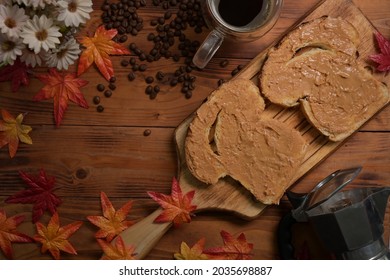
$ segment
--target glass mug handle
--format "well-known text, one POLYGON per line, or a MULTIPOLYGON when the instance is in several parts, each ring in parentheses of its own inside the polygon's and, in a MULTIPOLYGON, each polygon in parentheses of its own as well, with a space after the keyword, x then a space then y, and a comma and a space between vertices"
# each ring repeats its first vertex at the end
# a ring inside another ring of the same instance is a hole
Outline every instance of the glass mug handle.
POLYGON ((193 58, 193 63, 199 68, 204 68, 208 63, 214 55, 221 45, 224 39, 224 38, 223 34, 222 34, 216 30, 212 30, 206 38, 195 54, 193 58))

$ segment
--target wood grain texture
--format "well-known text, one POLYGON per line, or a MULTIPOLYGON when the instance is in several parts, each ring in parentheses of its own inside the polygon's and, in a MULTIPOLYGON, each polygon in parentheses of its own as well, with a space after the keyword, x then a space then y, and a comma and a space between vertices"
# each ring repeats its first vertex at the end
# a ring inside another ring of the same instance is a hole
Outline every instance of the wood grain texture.
MULTIPOLYGON (((120 65, 121 57, 112 57, 117 78, 117 90, 111 98, 103 98, 104 112, 98 114, 91 100, 98 93, 95 87, 99 83, 107 84, 93 67, 81 77, 89 81, 83 92, 90 105, 90 109, 82 109, 73 104, 68 107, 62 126, 55 129, 51 101, 33 102, 32 98, 43 85, 34 77, 30 85, 15 93, 11 92, 9 83, 0 83, 0 106, 15 115, 22 112, 28 112, 24 122, 32 127, 33 145, 21 145, 15 158, 9 160, 7 148, 0 149, 0 209, 5 209, 8 215, 25 214, 27 219, 17 229, 32 236, 36 232, 31 220, 31 205, 7 204, 3 200, 26 187, 17 174, 20 169, 35 174, 43 167, 49 175, 56 177, 57 194, 64 200, 59 209, 61 225, 78 220, 84 221, 84 225, 70 240, 78 252, 77 256, 62 254, 62 259, 99 259, 102 252, 93 236, 97 228, 87 221, 86 216, 101 214, 99 195, 104 190, 117 209, 130 199, 135 203, 128 218, 139 221, 157 209, 157 204, 146 195, 147 190, 169 193, 171 180, 177 173, 176 153, 173 138, 174 129, 190 114, 196 109, 217 85, 218 79, 229 79, 231 71, 240 64, 252 67, 250 61, 269 46, 321 1, 307 0, 301 1, 285 0, 281 17, 274 29, 261 39, 244 46, 232 43, 223 45, 211 62, 203 71, 193 71, 197 78, 196 87, 192 99, 185 99, 178 86, 174 88, 161 84, 162 91, 155 100, 150 100, 144 92, 145 86, 143 78, 160 70, 169 73, 182 64, 184 58, 178 63, 164 59, 148 65, 148 70, 131 83, 126 78, 129 69, 120 65), (230 64, 224 69, 219 66, 220 61, 227 58, 230 64), (147 137, 143 136, 144 129, 149 129, 153 132, 147 137)), ((290 205, 284 198, 280 205, 267 208, 262 215, 251 221, 245 221, 231 214, 212 211, 197 214, 192 222, 176 229, 169 229, 148 255, 146 259, 173 259, 173 253, 178 251, 182 241, 192 244, 202 237, 206 237, 206 247, 222 245, 219 233, 223 229, 235 235, 244 232, 248 240, 254 244, 254 259, 278 259, 275 233, 280 217, 290 209, 290 205)), ((366 124, 318 166, 297 181, 291 189, 298 192, 307 192, 320 180, 335 170, 358 165, 363 165, 363 171, 351 186, 390 185, 390 110, 389 105, 366 124)), ((390 39, 390 2, 379 0, 353 0, 356 5, 382 34, 390 39)), ((41 253, 37 244, 13 244, 14 259, 51 259, 50 255, 41 253)), ((145 36, 154 29, 148 23, 137 37, 130 37, 127 43, 136 42, 139 47, 146 50, 151 47, 145 36)), ((163 14, 163 9, 154 6, 147 0, 148 6, 138 12, 146 22, 163 14)), ((94 1, 95 10, 86 30, 90 32, 100 23, 99 10, 102 0, 94 1)), ((200 35, 188 29, 188 36, 201 41, 207 34, 207 29, 200 35)), ((315 250, 311 253, 314 258, 324 257, 321 253, 315 250)), ((47 222, 50 216, 47 212, 41 222, 47 222)), ((307 237, 314 248, 319 248, 311 238, 307 237)), ((35 69, 40 73, 46 69, 35 69)))

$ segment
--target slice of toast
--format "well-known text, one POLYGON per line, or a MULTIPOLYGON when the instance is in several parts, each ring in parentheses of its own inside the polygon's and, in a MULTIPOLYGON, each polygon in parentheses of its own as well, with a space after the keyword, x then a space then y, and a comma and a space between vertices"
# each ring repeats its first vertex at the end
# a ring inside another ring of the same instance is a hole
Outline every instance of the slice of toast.
POLYGON ((287 35, 275 48, 271 49, 260 75, 260 82, 262 94, 272 102, 287 107, 300 105, 309 122, 332 141, 339 141, 346 138, 389 101, 389 95, 387 87, 378 81, 357 62, 356 55, 359 39, 356 29, 348 22, 339 18, 324 17, 306 23, 300 26, 287 35))
POLYGON ((219 89, 213 92, 208 99, 197 111, 189 129, 185 142, 185 153, 187 165, 191 173, 201 181, 210 184, 214 184, 221 178, 229 176, 236 180, 253 194, 257 200, 265 204, 277 204, 284 193, 297 169, 300 165, 304 157, 306 149, 306 144, 302 136, 296 130, 277 120, 265 118, 261 115, 264 109, 264 101, 260 94, 258 87, 252 81, 241 79, 236 79, 222 85, 219 89))

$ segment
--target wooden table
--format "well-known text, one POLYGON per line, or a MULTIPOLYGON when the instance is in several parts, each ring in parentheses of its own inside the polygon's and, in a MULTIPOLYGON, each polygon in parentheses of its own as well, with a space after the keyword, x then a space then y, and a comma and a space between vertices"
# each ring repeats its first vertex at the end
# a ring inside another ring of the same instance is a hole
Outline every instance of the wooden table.
MULTIPOLYGON (((117 88, 111 98, 101 98, 105 111, 98 113, 91 99, 98 94, 96 84, 108 84, 95 69, 91 69, 81 77, 90 83, 82 90, 90 105, 88 111, 73 104, 69 106, 60 128, 55 127, 52 113, 53 107, 52 102, 33 102, 32 98, 43 85, 36 79, 32 79, 29 87, 23 87, 16 93, 11 92, 10 83, 0 83, 0 107, 6 109, 15 116, 20 113, 29 112, 24 121, 34 129, 30 134, 34 145, 21 144, 15 157, 10 159, 6 148, 0 149, 0 209, 4 209, 8 216, 23 214, 27 217, 17 230, 31 236, 35 234, 35 227, 31 221, 31 205, 5 203, 4 199, 26 187, 18 174, 19 169, 36 175, 42 167, 50 176, 56 177, 56 194, 64 201, 58 209, 62 225, 81 220, 85 224, 69 239, 79 254, 75 256, 63 253, 61 259, 100 259, 102 252, 94 237, 97 228, 88 222, 86 215, 101 215, 100 192, 104 191, 117 209, 130 199, 135 203, 127 219, 139 221, 159 207, 145 192, 152 191, 170 194, 171 182, 177 171, 176 153, 173 141, 173 131, 189 114, 195 110, 217 85, 218 79, 229 79, 234 68, 241 64, 245 65, 259 53, 270 45, 317 4, 320 0, 307 0, 303 1, 285 0, 281 17, 272 31, 258 41, 242 46, 235 44, 224 44, 210 63, 203 71, 193 71, 198 80, 192 98, 186 99, 178 87, 163 86, 157 98, 151 101, 145 93, 145 83, 140 76, 133 83, 126 80, 129 69, 120 65, 121 57, 112 57, 117 78, 117 88), (219 65, 222 59, 228 59, 230 63, 225 69, 219 65), (143 135, 147 128, 152 132, 148 137, 143 135)), ((178 253, 182 240, 191 246, 202 237, 206 237, 206 247, 222 246, 220 231, 225 230, 236 236, 241 233, 245 233, 247 240, 254 244, 253 259, 278 259, 275 233, 281 216, 292 208, 284 197, 280 205, 269 207, 254 220, 245 221, 228 213, 219 213, 212 211, 198 213, 191 223, 170 229, 147 256, 146 259, 172 259, 174 251, 178 253)), ((361 165, 363 169, 359 177, 353 182, 353 186, 390 186, 390 110, 388 106, 365 125, 328 158, 298 181, 292 188, 297 192, 307 192, 319 181, 335 170, 361 165)), ((390 38, 390 0, 353 0, 373 24, 385 37, 390 38)), ((162 15, 164 11, 147 1, 147 7, 138 10, 145 22, 145 27, 136 37, 130 37, 126 43, 135 42, 142 49, 150 49, 146 37, 154 28, 147 23, 152 19, 162 15)), ((41 254, 38 244, 13 244, 14 259, 51 259, 49 254, 41 254)), ((163 59, 150 65, 144 75, 154 74, 158 71, 169 72, 182 63, 163 59)), ((94 4, 94 12, 88 25, 89 31, 100 23, 100 7, 103 1, 97 0, 94 4)), ((303 235, 296 243, 300 247, 306 238, 312 243, 311 258, 320 258, 324 256, 310 237, 303 235)), ((205 29, 202 34, 188 32, 188 37, 201 40, 208 34, 205 29)), ((41 221, 45 224, 51 216, 46 212, 41 221)))

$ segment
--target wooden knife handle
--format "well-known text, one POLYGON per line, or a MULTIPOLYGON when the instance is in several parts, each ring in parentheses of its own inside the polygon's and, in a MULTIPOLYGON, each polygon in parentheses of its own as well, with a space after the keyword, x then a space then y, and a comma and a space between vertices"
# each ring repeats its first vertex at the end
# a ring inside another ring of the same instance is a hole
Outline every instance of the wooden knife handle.
POLYGON ((154 223, 155 218, 161 214, 163 208, 159 208, 145 218, 123 231, 120 235, 127 246, 132 245, 136 248, 135 253, 138 255, 134 256, 138 259, 143 259, 154 247, 162 237, 174 223, 154 223))

